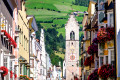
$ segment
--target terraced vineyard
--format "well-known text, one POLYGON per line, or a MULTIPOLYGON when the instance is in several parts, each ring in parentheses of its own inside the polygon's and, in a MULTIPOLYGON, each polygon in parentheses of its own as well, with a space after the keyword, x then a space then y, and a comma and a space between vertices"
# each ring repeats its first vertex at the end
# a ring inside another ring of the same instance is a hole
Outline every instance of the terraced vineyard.
MULTIPOLYGON (((57 57, 57 58, 61 56, 59 56, 59 50, 61 47, 62 49, 61 53, 64 54, 65 52, 64 53, 65 45, 65 24, 66 24, 69 17, 69 14, 71 14, 71 12, 80 11, 82 12, 87 10, 87 7, 75 5, 71 4, 74 3, 75 0, 26 0, 25 5, 26 3, 27 14, 30 15, 34 15, 36 19, 38 26, 39 31, 37 31, 37 37, 39 40, 40 33, 40 29, 43 28, 44 28, 45 32, 45 38, 46 50, 49 54, 53 54, 49 56, 52 57, 58 56, 57 57), (57 51, 58 53, 57 55, 55 55, 55 51, 57 51)), ((83 14, 78 14, 76 17, 76 19, 79 23, 80 25, 81 23, 83 18, 83 14)), ((58 64, 53 62, 55 61, 53 60, 51 61, 53 61, 52 63, 56 65, 58 64)), ((81 36, 84 33, 80 33, 81 36)), ((81 24, 80 27, 82 27, 81 24)), ((62 58, 63 60, 63 57, 62 58)))

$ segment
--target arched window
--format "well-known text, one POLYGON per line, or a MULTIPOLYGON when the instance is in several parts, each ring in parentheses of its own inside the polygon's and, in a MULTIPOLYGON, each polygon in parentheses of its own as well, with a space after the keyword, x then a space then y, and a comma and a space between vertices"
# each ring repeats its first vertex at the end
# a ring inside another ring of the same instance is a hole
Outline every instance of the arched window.
POLYGON ((70 40, 75 40, 75 33, 72 31, 70 34, 70 40))

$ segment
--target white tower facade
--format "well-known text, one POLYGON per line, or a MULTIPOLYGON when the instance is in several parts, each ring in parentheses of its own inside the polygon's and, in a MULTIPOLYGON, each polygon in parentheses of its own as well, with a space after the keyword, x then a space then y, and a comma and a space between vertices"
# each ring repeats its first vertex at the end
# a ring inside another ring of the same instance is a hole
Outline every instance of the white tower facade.
POLYGON ((78 66, 79 62, 79 25, 76 20, 74 16, 75 15, 70 15, 70 17, 65 27, 66 33, 66 51, 65 55, 66 67, 66 80, 74 80, 74 76, 77 76, 79 79, 79 64, 78 66))

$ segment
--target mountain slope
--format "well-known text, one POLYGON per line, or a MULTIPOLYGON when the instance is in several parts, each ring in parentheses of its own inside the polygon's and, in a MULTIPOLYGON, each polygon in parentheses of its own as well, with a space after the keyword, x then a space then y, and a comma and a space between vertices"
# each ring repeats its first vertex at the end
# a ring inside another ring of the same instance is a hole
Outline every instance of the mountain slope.
MULTIPOLYGON (((52 64, 54 65, 58 65, 58 61, 57 63, 56 60, 61 61, 63 60, 63 57, 59 56, 58 57, 59 51, 62 55, 63 54, 65 53, 65 24, 66 24, 69 17, 69 14, 71 14, 71 12, 78 11, 82 11, 82 12, 87 10, 87 7, 77 5, 73 5, 74 2, 75 4, 75 0, 26 0, 26 4, 27 14, 30 15, 34 15, 36 19, 39 31, 35 32, 37 33, 37 37, 39 40, 40 34, 40 29, 43 28, 44 28, 45 32, 45 38, 46 50, 50 55, 52 64), (57 56, 55 53, 55 52, 58 52, 57 56)), ((76 20, 81 24, 83 18, 83 14, 79 14, 76 16, 76 20)), ((62 65, 62 62, 61 63, 62 65)))

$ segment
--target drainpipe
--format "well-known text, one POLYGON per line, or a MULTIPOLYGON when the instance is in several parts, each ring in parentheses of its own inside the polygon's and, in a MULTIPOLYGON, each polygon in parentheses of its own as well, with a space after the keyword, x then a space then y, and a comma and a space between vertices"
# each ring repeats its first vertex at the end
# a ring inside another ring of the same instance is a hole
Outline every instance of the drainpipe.
MULTIPOLYGON (((114 36, 114 53, 115 57, 114 55, 115 61, 115 66, 114 64, 115 71, 114 75, 115 73, 115 80, 117 80, 117 58, 116 60, 117 56, 117 51, 116 46, 117 48, 116 39, 117 41, 116 36, 114 36)), ((115 35, 116 35, 116 5, 115 1, 117 0, 113 0, 114 7, 113 9, 113 13, 114 25, 114 29, 115 27, 114 31, 115 35)))

